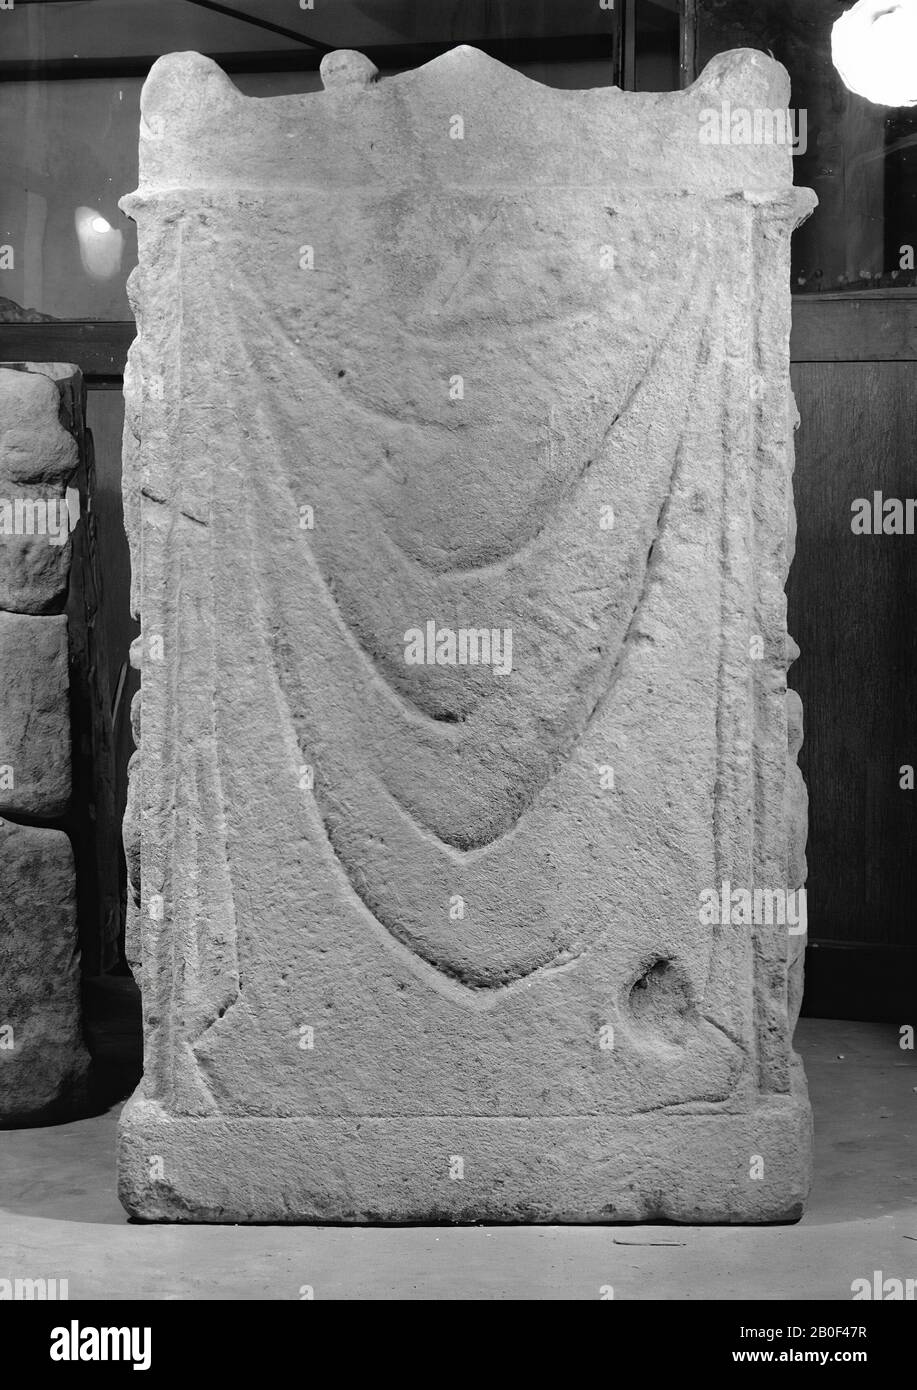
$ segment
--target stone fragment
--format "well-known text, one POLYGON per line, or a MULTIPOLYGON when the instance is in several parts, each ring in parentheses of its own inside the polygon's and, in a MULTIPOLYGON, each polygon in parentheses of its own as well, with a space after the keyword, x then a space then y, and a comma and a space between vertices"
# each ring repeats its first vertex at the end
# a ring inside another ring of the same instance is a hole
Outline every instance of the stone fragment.
POLYGON ((60 395, 53 377, 40 370, 10 368, 0 367, 0 474, 4 487, 14 484, 44 484, 64 488, 79 464, 76 441, 60 422, 60 395))
POLYGON ((60 421, 61 399, 55 380, 45 372, 28 370, 25 363, 20 370, 0 366, 0 610, 32 614, 59 612, 66 599, 71 559, 71 517, 66 495, 79 463, 77 443, 60 421))
MULTIPOLYGON (((80 371, 70 363, 19 362, 0 369, 0 815, 48 821, 65 815, 71 796, 71 745, 79 749, 75 798, 83 811, 71 824, 75 845, 84 847, 104 825, 102 799, 90 790, 96 748, 80 722, 90 688, 105 685, 104 717, 108 715, 108 680, 96 632, 90 636, 94 595, 85 583, 85 530, 74 547, 71 537, 81 515, 80 497, 90 495, 91 441, 84 424, 85 393, 80 371), (75 583, 70 584, 72 558, 77 557, 75 583), (58 615, 66 602, 69 616, 58 615), (71 714, 77 711, 72 738, 71 714)), ((80 987, 74 855, 69 837, 60 830, 0 821, 0 1123, 17 1126, 77 1115, 88 1100, 88 1060, 80 1032, 80 987)), ((92 855, 83 853, 81 891, 85 929, 98 958, 92 855)))
POLYGON ((54 820, 66 812, 71 790, 71 763, 68 652, 68 624, 66 616, 36 617, 0 612, 0 813, 54 820))
POLYGON ((378 77, 378 69, 365 55, 353 50, 338 50, 324 56, 321 62, 320 72, 324 88, 330 90, 360 88, 369 87, 378 77))
POLYGON ((122 1118, 119 1189, 127 1210, 146 1219, 233 1221, 778 1221, 800 1215, 810 1176, 810 1115, 788 1007, 789 906, 804 833, 788 714, 784 588, 791 550, 792 413, 788 411, 789 235, 813 198, 792 186, 791 156, 771 120, 761 141, 710 141, 724 111, 784 111, 790 94, 784 69, 759 52, 721 54, 688 91, 667 94, 548 90, 466 47, 380 83, 353 54, 325 59, 326 93, 261 100, 244 98, 212 62, 191 53, 160 59, 144 86, 139 189, 123 205, 138 222, 140 261, 131 283, 141 330, 126 375, 125 512, 134 563, 133 603, 142 620, 143 765, 131 777, 132 957, 143 956, 145 1078, 122 1118))
MULTIPOLYGON (((40 615, 59 612, 66 599, 70 562, 71 543, 68 537, 61 545, 50 545, 44 535, 26 534, 0 538, 0 611, 40 615)), ((34 497, 43 506, 49 503, 56 506, 57 498, 39 494, 34 497)))
POLYGON ((13 824, 0 819, 0 1125, 16 1127, 41 1121, 67 1118, 81 1108, 87 1100, 89 1061, 80 1030, 80 983, 73 856, 67 835, 58 830, 13 824))

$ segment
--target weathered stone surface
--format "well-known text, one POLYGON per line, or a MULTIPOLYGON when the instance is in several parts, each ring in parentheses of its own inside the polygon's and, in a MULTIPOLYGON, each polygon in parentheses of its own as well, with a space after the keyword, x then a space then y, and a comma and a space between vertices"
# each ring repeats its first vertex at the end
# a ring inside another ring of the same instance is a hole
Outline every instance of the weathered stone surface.
MULTIPOLYGON (((27 534, 0 539, 0 610, 31 614, 44 614, 58 612, 65 601, 70 564, 70 539, 60 546, 50 546, 45 536, 27 534)), ((46 495, 39 498, 43 503, 46 495)))
MULTIPOLYGON (((73 748, 72 800, 83 812, 68 825, 79 870, 79 915, 84 963, 91 974, 102 974, 118 963, 122 917, 113 735, 112 679, 105 622, 102 615, 103 577, 109 579, 111 566, 98 530, 99 513, 91 506, 97 490, 93 441, 86 423, 86 388, 79 368, 69 362, 17 361, 0 364, 0 610, 38 616, 67 612, 70 679, 69 713, 73 748)), ((19 815, 27 808, 2 801, 5 777, 0 772, 0 804, 19 815)), ((59 812, 42 807, 27 812, 45 817, 59 812)))
POLYGON ((788 925, 729 920, 704 919, 705 893, 787 894, 799 872, 800 798, 789 782, 785 584, 791 548, 792 411, 788 408, 789 234, 813 200, 793 187, 786 145, 702 143, 705 112, 786 108, 787 74, 764 54, 723 54, 686 93, 659 95, 547 90, 467 48, 378 84, 358 54, 326 59, 324 94, 254 101, 241 96, 211 62, 189 53, 158 61, 144 89, 140 189, 123 204, 139 224, 140 266, 132 282, 140 329, 126 380, 125 505, 142 626, 143 771, 132 774, 132 881, 139 875, 146 1039, 144 1084, 122 1117, 121 1195, 128 1210, 153 1220, 775 1220, 799 1215, 809 1180, 809 1111, 788 1017, 788 925), (469 663, 468 630, 496 635, 485 660, 469 663), (439 660, 411 665, 431 623, 439 660))
MULTIPOLYGON (((71 796, 71 714, 76 711, 77 778, 75 799, 83 812, 71 825, 76 846, 94 845, 96 829, 104 826, 104 800, 92 790, 93 759, 98 749, 80 721, 96 679, 105 686, 105 716, 111 698, 97 635, 90 638, 94 596, 84 579, 85 530, 74 545, 70 537, 80 516, 79 498, 90 495, 91 441, 84 424, 84 387, 80 371, 70 363, 20 362, 0 367, 0 749, 0 815, 54 821, 66 813, 71 796), (74 585, 69 584, 73 556, 77 560, 74 585), (69 616, 57 614, 67 603, 69 616)), ((88 1058, 81 1039, 77 885, 71 840, 59 829, 20 826, 0 819, 0 1123, 11 1126, 76 1115, 88 1100, 88 1058)), ((81 898, 87 932, 95 929, 93 855, 82 854, 81 898)))
POLYGON ((86 1100, 89 1062, 80 1029, 80 984, 77 943, 75 879, 72 852, 68 838, 62 831, 13 824, 0 819, 0 1125, 17 1126, 42 1120, 63 1118, 79 1110, 86 1100))
POLYGON ((54 379, 48 374, 56 364, 50 364, 45 372, 0 367, 0 610, 34 614, 58 612, 65 602, 71 560, 70 521, 65 494, 79 463, 77 443, 60 421, 61 397, 54 379))
POLYGON ((44 484, 64 488, 77 467, 78 455, 76 441, 60 422, 60 395, 54 379, 49 373, 56 364, 48 364, 48 372, 22 363, 23 369, 0 368, 0 472, 4 485, 44 484))
POLYGON ((65 813, 71 791, 71 751, 68 658, 68 625, 66 616, 36 617, 0 612, 0 813, 52 819, 65 813))
MULTIPOLYGON (((787 799, 788 856, 787 885, 792 890, 803 889, 807 878, 806 849, 808 821, 808 794, 797 760, 803 741, 803 712, 801 699, 795 691, 789 690, 787 694, 788 726, 787 799)), ((804 956, 808 932, 798 932, 791 936, 788 963, 788 1009, 790 1026, 794 1028, 798 1020, 804 989, 804 956)))

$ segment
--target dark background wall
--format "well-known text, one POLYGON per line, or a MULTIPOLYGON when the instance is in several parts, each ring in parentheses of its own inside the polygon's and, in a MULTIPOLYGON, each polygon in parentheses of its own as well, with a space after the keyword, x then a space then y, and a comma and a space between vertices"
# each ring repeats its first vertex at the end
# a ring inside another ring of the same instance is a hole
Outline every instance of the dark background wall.
POLYGON ((692 52, 696 72, 717 52, 744 45, 770 51, 791 73, 793 108, 807 112, 807 151, 795 161, 795 181, 817 191, 820 207, 794 238, 793 384, 800 416, 795 485, 799 525, 797 554, 788 585, 789 625, 802 650, 789 678, 804 700, 806 739, 800 760, 810 793, 808 911, 811 944, 807 960, 806 1012, 845 1017, 908 1020, 917 990, 915 911, 917 885, 917 792, 901 787, 901 769, 917 763, 917 536, 853 534, 851 505, 857 498, 917 496, 914 449, 917 432, 917 294, 913 274, 901 273, 900 247, 917 242, 913 141, 917 146, 917 121, 912 114, 871 104, 847 90, 830 60, 830 27, 848 5, 832 0, 698 0, 692 52))

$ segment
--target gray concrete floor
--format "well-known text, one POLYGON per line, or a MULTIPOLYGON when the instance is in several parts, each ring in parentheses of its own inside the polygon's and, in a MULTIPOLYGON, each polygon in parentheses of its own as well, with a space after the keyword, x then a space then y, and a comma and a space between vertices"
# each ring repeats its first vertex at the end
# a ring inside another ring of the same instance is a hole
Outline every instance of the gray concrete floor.
POLYGON ((308 1285, 317 1299, 599 1299, 602 1286, 613 1285, 616 1299, 851 1299, 851 1281, 877 1271, 903 1279, 917 1277, 917 1058, 899 1047, 896 1026, 802 1020, 796 1044, 804 1056, 816 1119, 815 1183, 807 1214, 798 1225, 758 1228, 651 1226, 585 1227, 365 1228, 158 1226, 129 1223, 116 1198, 114 1164, 117 1110, 90 1120, 49 1128, 0 1133, 0 1277, 68 1278, 71 1299, 297 1299, 308 1285))

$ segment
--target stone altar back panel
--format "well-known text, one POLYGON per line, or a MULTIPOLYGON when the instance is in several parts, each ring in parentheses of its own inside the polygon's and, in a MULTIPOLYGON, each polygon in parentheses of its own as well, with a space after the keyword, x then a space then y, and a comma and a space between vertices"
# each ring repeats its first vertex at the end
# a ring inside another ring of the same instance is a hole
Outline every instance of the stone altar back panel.
POLYGON ((139 224, 140 264, 131 285, 140 326, 126 380, 125 501, 142 635, 142 755, 131 781, 132 955, 142 975, 146 1076, 122 1121, 120 1189, 128 1210, 154 1220, 769 1220, 798 1216, 807 1187, 810 1113, 791 1041, 802 920, 734 921, 733 893, 789 899, 804 877, 805 803, 795 764, 802 724, 787 708, 784 586, 792 549, 792 400, 788 382, 789 234, 813 200, 793 187, 789 149, 778 141, 709 143, 710 110, 783 111, 789 83, 777 63, 749 50, 720 56, 688 92, 664 95, 546 89, 467 47, 378 84, 366 58, 343 52, 323 61, 324 93, 253 101, 198 54, 160 59, 144 87, 140 187, 123 204, 139 224))

